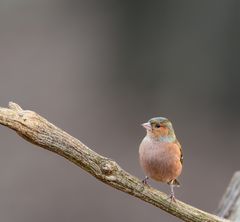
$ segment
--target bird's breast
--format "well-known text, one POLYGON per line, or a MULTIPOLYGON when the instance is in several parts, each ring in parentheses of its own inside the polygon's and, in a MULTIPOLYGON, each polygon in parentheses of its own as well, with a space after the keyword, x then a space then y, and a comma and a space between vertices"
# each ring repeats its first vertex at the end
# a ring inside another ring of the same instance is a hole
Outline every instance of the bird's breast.
POLYGON ((145 137, 140 145, 139 150, 139 156, 140 164, 147 175, 148 176, 155 180, 163 182, 168 182, 173 179, 177 178, 180 174, 182 169, 182 165, 180 161, 180 149, 176 143, 172 143, 156 141, 150 138, 145 137))

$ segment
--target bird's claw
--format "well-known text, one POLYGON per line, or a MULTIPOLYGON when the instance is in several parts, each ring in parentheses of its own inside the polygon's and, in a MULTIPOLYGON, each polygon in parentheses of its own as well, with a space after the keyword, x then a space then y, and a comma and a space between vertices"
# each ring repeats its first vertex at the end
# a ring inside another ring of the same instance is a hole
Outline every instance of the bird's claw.
POLYGON ((167 196, 166 200, 169 200, 170 198, 170 204, 172 204, 172 202, 176 203, 177 205, 177 201, 175 197, 174 192, 171 192, 170 195, 167 196))
POLYGON ((148 185, 149 186, 147 182, 147 180, 150 178, 146 176, 142 181, 142 182, 144 185, 148 185))
POLYGON ((168 197, 167 199, 170 199, 171 203, 173 203, 171 202, 177 203, 176 199, 174 195, 174 194, 171 193, 168 197))

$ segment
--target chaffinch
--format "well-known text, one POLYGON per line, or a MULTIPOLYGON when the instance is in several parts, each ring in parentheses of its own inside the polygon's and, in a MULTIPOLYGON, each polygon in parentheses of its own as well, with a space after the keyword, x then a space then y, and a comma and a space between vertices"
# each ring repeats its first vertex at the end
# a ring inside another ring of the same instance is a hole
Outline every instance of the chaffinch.
POLYGON ((154 180, 165 183, 169 183, 171 191, 170 196, 171 201, 175 201, 176 202, 174 194, 174 186, 180 186, 179 181, 178 183, 177 178, 181 173, 182 169, 183 157, 181 146, 176 137, 174 131, 173 127, 171 123, 167 118, 161 117, 156 117, 151 119, 146 123, 141 125, 146 129, 147 133, 140 145, 139 150, 139 156, 140 164, 144 171, 146 176, 143 181, 144 184, 147 184, 147 179, 151 178, 154 180))

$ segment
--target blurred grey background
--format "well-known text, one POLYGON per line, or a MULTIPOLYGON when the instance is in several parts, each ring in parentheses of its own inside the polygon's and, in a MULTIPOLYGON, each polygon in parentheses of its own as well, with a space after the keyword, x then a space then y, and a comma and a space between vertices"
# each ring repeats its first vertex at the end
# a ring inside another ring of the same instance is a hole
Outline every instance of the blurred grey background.
MULTIPOLYGON (((15 101, 24 108, 33 110, 76 137, 99 153, 114 159, 126 170, 140 178, 144 177, 138 163, 138 146, 145 134, 140 124, 155 116, 164 116, 172 120, 178 137, 182 144, 184 152, 184 170, 180 179, 182 186, 176 190, 177 197, 183 201, 209 212, 214 211, 234 171, 239 169, 240 148, 239 144, 240 78, 239 73, 240 41, 240 1, 222 0, 210 1, 107 1, 35 0, 2 0, 0 4, 0 106, 5 107, 9 101, 15 101)), ((1 147, 0 152, 0 221, 8 222, 77 221, 139 221, 178 221, 177 219, 156 208, 130 196, 108 187, 63 158, 26 142, 9 129, 0 126, 1 147)), ((152 186, 169 193, 169 186, 152 182, 152 186)))

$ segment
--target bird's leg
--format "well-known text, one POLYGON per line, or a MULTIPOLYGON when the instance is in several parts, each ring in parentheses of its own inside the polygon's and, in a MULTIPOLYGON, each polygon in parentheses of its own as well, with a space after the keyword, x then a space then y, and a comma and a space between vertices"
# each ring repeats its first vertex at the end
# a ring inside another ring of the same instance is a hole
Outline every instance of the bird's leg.
POLYGON ((171 190, 169 198, 171 199, 171 203, 172 201, 176 203, 176 201, 174 193, 174 185, 171 181, 170 186, 170 190, 171 190))
POLYGON ((147 181, 149 178, 150 177, 146 176, 145 177, 142 181, 142 182, 144 185, 148 185, 147 181))
POLYGON ((173 202, 177 203, 175 198, 174 191, 174 186, 178 186, 181 184, 175 179, 171 180, 167 183, 170 185, 170 190, 171 190, 170 194, 167 199, 170 199, 172 204, 172 202, 173 202))

